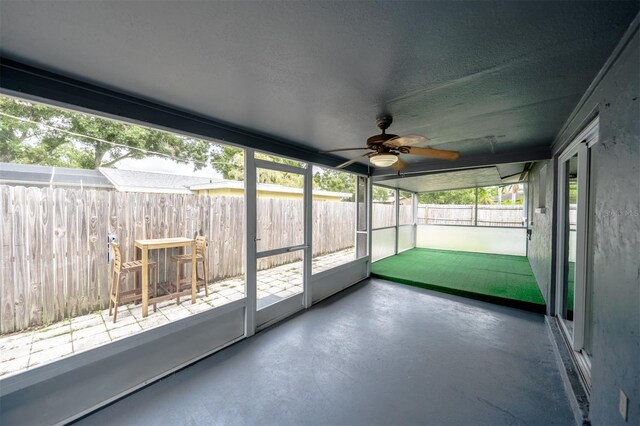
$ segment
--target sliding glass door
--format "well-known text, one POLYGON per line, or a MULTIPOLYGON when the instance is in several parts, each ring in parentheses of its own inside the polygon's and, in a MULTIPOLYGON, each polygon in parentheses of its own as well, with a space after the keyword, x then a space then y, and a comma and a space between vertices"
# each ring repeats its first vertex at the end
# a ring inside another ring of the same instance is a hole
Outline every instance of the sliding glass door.
POLYGON ((557 299, 556 311, 563 330, 581 368, 585 382, 589 385, 590 369, 592 318, 590 307, 591 293, 589 282, 590 247, 588 238, 590 212, 589 205, 589 187, 590 147, 597 142, 598 130, 598 122, 594 120, 559 157, 558 172, 558 203, 557 210, 558 224, 557 277, 556 281, 557 299))

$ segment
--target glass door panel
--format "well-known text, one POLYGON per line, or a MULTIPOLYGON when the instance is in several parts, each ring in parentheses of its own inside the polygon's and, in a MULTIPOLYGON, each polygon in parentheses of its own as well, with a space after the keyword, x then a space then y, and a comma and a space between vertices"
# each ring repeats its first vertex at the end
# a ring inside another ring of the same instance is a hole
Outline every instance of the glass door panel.
POLYGON ((590 206, 589 202, 590 192, 590 149, 598 140, 598 120, 596 119, 579 134, 559 157, 558 170, 558 198, 557 213, 558 221, 557 294, 556 313, 572 349, 582 380, 586 387, 590 388, 590 364, 592 325, 593 318, 590 307, 591 295, 589 267, 591 255, 589 236, 590 206))
POLYGON ((576 270, 577 217, 578 179, 578 155, 577 153, 565 162, 563 167, 565 176, 564 183, 564 210, 562 216, 564 223, 563 261, 561 315, 568 332, 573 339, 573 328, 575 296, 576 270))

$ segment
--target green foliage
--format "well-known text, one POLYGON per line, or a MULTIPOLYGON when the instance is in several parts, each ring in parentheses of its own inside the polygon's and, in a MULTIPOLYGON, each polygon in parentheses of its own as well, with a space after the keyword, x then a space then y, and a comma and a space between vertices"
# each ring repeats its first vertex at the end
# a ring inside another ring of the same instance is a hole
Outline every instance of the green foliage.
MULTIPOLYGON (((227 180, 244 180, 244 149, 216 144, 205 141, 85 114, 0 96, 0 151, 0 162, 7 162, 90 169, 113 166, 125 158, 140 159, 154 156, 167 157, 181 164, 193 163, 196 171, 209 164, 227 180)), ((318 168, 313 177, 314 186, 330 191, 355 193, 355 176, 341 171, 318 168)), ((303 187, 303 175, 258 169, 258 183, 275 184, 297 187, 303 187)), ((301 162, 258 153, 255 157, 279 163, 300 166, 301 162)))
POLYGON ((373 184, 372 199, 373 202, 389 202, 394 195, 393 190, 382 187, 373 184))
POLYGON ((325 190, 330 191, 350 193, 355 195, 355 191, 356 179, 354 175, 347 173, 331 169, 317 168, 320 169, 316 171, 313 176, 313 181, 314 187, 325 190))
MULTIPOLYGON (((453 190, 418 194, 419 203, 424 204, 448 204, 471 205, 475 204, 475 188, 453 190)), ((517 184, 501 187, 496 186, 478 187, 478 205, 492 205, 500 202, 500 198, 502 194, 510 193, 521 194, 521 186, 517 184)), ((515 204, 523 204, 523 197, 516 199, 515 204)), ((513 204, 512 199, 502 201, 502 204, 513 204)))
MULTIPOLYGON (((234 147, 225 146, 219 147, 212 151, 210 162, 211 166, 216 170, 221 173, 224 179, 239 180, 244 180, 244 150, 234 147)), ((355 176, 348 173, 336 170, 317 167, 313 177, 313 184, 314 188, 330 191, 339 192, 343 192, 355 194, 355 176)), ((258 169, 258 183, 264 183, 275 184, 298 187, 302 187, 303 179, 301 175, 280 172, 262 169, 258 169)), ((300 161, 291 160, 269 155, 256 153, 257 158, 266 159, 273 162, 297 166, 301 165, 300 161)))
POLYGON ((18 163, 92 169, 111 166, 126 158, 140 159, 155 155, 169 157, 181 164, 194 162, 196 170, 205 166, 212 146, 209 142, 203 141, 107 119, 0 96, 0 112, 26 120, 21 120, 0 114, 0 136, 5 143, 0 147, 0 161, 18 163))
POLYGON ((224 179, 244 181, 244 149, 228 146, 217 146, 212 151, 210 157, 210 163, 213 168, 222 174, 224 179))
POLYGON ((461 190, 455 190, 435 192, 425 193, 419 194, 418 198, 420 204, 475 204, 475 189, 463 189, 461 190))
POLYGON ((572 204, 577 204, 578 191, 577 182, 572 180, 569 184, 569 203, 572 204))
MULTIPOLYGON (((219 146, 212 150, 210 157, 210 163, 213 168, 222 174, 224 179, 244 181, 244 150, 240 148, 228 146, 219 146)), ((303 186, 303 177, 302 175, 264 169, 258 169, 257 174, 257 179, 258 183, 285 185, 299 188, 303 186)), ((279 157, 256 153, 256 157, 262 159, 271 161, 275 163, 285 164, 295 166, 301 166, 300 162, 279 157)))

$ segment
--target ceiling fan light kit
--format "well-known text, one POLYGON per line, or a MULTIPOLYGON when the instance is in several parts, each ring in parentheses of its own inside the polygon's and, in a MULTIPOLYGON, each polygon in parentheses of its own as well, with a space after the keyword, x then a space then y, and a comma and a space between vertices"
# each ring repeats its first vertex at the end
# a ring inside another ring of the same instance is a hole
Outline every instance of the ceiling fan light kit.
POLYGON ((362 159, 369 158, 370 163, 377 167, 383 168, 392 166, 397 163, 399 171, 403 168, 403 162, 399 161, 398 154, 408 154, 431 158, 450 160, 456 160, 460 157, 458 151, 452 151, 428 148, 417 147, 416 145, 428 141, 427 137, 420 135, 407 135, 401 136, 386 133, 386 129, 390 126, 393 120, 391 116, 384 116, 378 118, 376 122, 377 126, 381 131, 381 134, 375 135, 368 138, 366 147, 350 148, 342 148, 322 152, 332 152, 358 150, 369 150, 373 152, 363 154, 337 166, 336 168, 342 168, 362 159))
POLYGON ((389 167, 396 163, 398 159, 397 155, 389 153, 378 153, 380 154, 375 154, 369 157, 369 161, 376 167, 389 167))

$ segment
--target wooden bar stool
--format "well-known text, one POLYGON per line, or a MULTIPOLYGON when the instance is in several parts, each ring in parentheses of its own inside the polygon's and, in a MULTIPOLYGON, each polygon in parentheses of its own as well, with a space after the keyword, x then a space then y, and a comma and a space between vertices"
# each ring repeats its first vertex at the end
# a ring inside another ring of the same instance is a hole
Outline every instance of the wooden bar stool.
MULTIPOLYGON (((111 243, 114 254, 109 306, 109 315, 111 316, 113 307, 114 311, 113 316, 113 322, 116 323, 118 305, 123 303, 138 302, 142 300, 142 289, 137 287, 132 290, 120 290, 125 277, 130 273, 142 272, 142 261, 138 260, 122 263, 122 258, 118 243, 111 243)), ((157 295, 157 278, 155 273, 157 270, 157 263, 154 261, 149 261, 148 264, 153 282, 153 294, 157 295)), ((154 302, 154 313, 156 310, 156 305, 154 302)))
MULTIPOLYGON (((196 260, 195 271, 191 271, 196 274, 196 284, 199 291, 200 285, 204 285, 206 297, 208 294, 208 280, 206 256, 206 250, 208 245, 206 237, 202 236, 197 236, 195 240, 196 252, 196 260), (198 264, 202 264, 203 274, 202 278, 198 274, 198 264)), ((171 284, 177 294, 177 303, 180 304, 180 298, 179 294, 183 291, 185 286, 191 287, 191 277, 181 277, 184 265, 192 263, 192 254, 171 255, 171 261, 176 263, 176 284, 171 284)))

